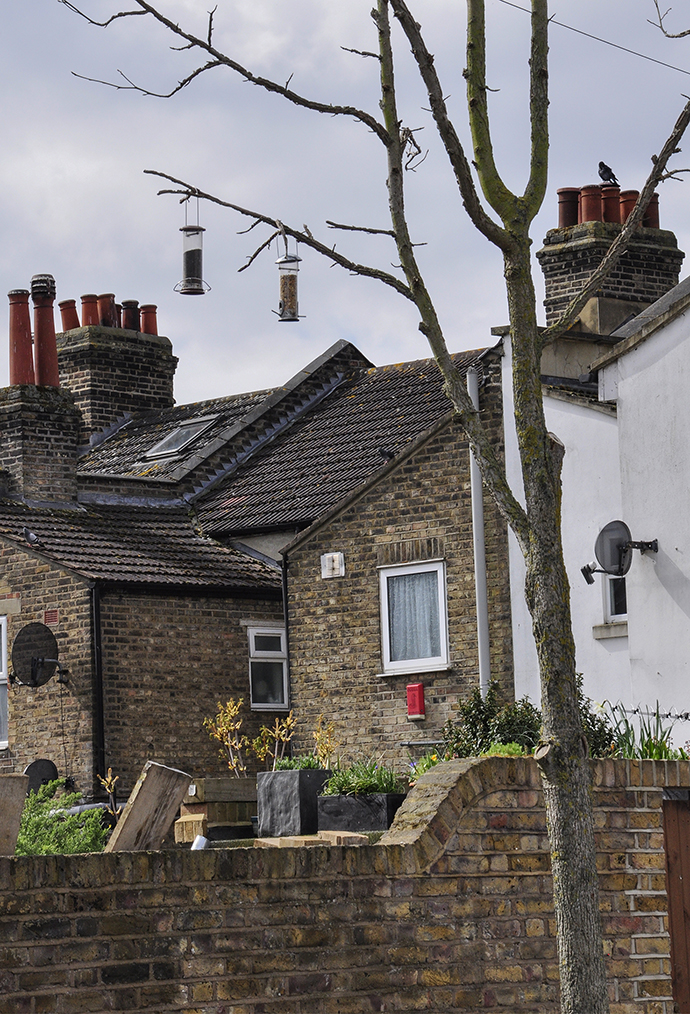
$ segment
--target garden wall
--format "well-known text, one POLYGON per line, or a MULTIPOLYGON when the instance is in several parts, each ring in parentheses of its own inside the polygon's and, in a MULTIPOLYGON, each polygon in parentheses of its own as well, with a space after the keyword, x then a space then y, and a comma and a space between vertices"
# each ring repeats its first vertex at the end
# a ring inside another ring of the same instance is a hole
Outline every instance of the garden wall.
MULTIPOLYGON (((377 846, 220 850, 0 859, 0 1014, 71 1014, 117 1010, 201 1014, 364 1014, 371 1011, 557 1012, 556 942, 539 775, 533 760, 491 758, 479 761, 454 761, 432 770, 411 793, 386 837, 377 846)), ((672 1014, 661 814, 663 786, 690 786, 689 763, 608 761, 594 763, 602 915, 613 1014, 672 1014)))

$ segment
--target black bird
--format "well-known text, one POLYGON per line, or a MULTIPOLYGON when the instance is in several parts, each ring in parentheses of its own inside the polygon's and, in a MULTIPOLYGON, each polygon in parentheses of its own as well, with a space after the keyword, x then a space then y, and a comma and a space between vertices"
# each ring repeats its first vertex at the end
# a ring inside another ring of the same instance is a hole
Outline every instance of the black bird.
POLYGON ((602 161, 600 161, 598 172, 601 179, 606 183, 610 183, 616 185, 620 184, 611 168, 602 161))

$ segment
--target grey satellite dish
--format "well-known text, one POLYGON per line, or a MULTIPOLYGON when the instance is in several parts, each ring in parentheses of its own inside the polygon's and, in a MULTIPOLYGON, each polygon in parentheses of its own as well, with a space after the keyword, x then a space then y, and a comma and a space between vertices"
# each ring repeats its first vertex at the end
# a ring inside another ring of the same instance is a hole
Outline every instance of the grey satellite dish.
POLYGON ((37 759, 26 767, 23 773, 29 776, 28 792, 32 791, 37 792, 42 785, 55 780, 58 778, 58 771, 56 765, 51 761, 47 759, 37 759))
POLYGON ((595 545, 595 556, 602 570, 610 575, 623 576, 627 574, 631 566, 632 558, 631 532, 627 525, 618 519, 609 523, 602 529, 597 537, 595 545))
POLYGON ((56 638, 50 629, 42 623, 29 623, 21 629, 14 640, 12 651, 12 662, 13 674, 23 685, 36 688, 48 682, 54 674, 58 663, 58 650, 56 638))

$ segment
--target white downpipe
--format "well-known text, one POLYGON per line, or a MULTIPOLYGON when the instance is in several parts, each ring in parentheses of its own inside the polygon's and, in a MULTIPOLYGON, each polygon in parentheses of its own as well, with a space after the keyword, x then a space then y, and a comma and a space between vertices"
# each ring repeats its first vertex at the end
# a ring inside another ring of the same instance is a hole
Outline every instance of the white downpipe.
MULTIPOLYGON (((470 451, 470 473, 473 543, 477 624, 479 672, 479 682, 481 695, 485 698, 491 679, 489 628, 486 570, 484 515, 483 504, 483 484, 480 470, 473 454, 470 451)), ((467 373, 467 388, 475 409, 479 408, 479 394, 478 371, 471 367, 467 373)))

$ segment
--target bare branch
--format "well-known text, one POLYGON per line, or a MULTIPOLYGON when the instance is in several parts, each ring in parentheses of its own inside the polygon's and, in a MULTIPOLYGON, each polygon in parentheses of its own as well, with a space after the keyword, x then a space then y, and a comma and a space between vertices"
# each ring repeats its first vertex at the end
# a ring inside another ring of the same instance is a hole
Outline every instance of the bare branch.
POLYGON ((72 71, 73 76, 94 83, 99 83, 113 88, 117 90, 133 90, 148 96, 163 98, 169 98, 176 94, 184 88, 193 80, 201 74, 208 70, 220 65, 219 61, 213 61, 195 70, 183 80, 179 82, 176 87, 167 93, 157 93, 144 88, 136 84, 121 71, 117 71, 128 84, 123 85, 108 81, 88 77, 72 71))
POLYGON ((254 224, 263 223, 279 231, 316 251, 353 274, 374 278, 389 286, 410 300, 415 301, 410 289, 403 281, 389 273, 373 267, 356 263, 322 243, 306 232, 297 230, 265 215, 220 199, 166 173, 153 170, 144 170, 145 173, 167 180, 183 189, 180 190, 163 190, 158 193, 167 193, 186 194, 228 208, 254 220, 254 224))
POLYGON ((328 220, 325 222, 329 228, 352 231, 362 232, 372 234, 378 234, 387 235, 395 238, 395 234, 393 230, 380 229, 369 227, 360 227, 351 225, 341 224, 328 220))
MULTIPOLYGON (((360 121, 371 129, 386 146, 390 143, 390 137, 381 123, 373 116, 365 111, 352 106, 325 103, 312 100, 293 91, 287 86, 254 74, 249 70, 214 47, 211 42, 185 31, 177 24, 166 17, 146 0, 135 0, 142 10, 130 12, 123 12, 102 23, 93 21, 68 0, 61 0, 76 13, 84 17, 91 23, 104 28, 117 17, 128 17, 137 14, 148 14, 178 37, 185 40, 193 48, 197 48, 212 57, 212 61, 189 76, 189 81, 212 66, 222 65, 234 71, 246 80, 266 90, 280 95, 295 105, 331 115, 341 115, 350 117, 360 121)), ((179 86, 168 93, 159 94, 139 89, 145 94, 166 98, 172 96, 179 90, 179 86)), ((111 82, 98 82, 106 84, 111 82)))
POLYGON ((142 10, 120 12, 113 15, 104 22, 99 22, 92 19, 68 0, 57 0, 75 13, 83 18, 89 23, 98 27, 106 27, 116 20, 120 18, 135 16, 142 16, 149 12, 142 10))
POLYGON ((690 35, 690 29, 687 29, 678 33, 669 33, 664 26, 664 21, 667 16, 671 12, 672 8, 668 8, 664 14, 661 13, 658 0, 654 0, 658 21, 653 21, 648 19, 648 23, 652 24, 653 26, 658 27, 667 38, 682 38, 690 35))
POLYGON ((573 299, 560 319, 543 331, 541 337, 542 347, 546 345, 565 332, 571 326, 586 303, 613 268, 627 248, 643 217, 657 184, 672 175, 665 172, 668 160, 679 151, 677 146, 690 122, 690 101, 688 101, 682 111, 671 134, 665 143, 659 155, 652 158, 653 168, 628 219, 601 262, 579 294, 573 299))
POLYGON ((362 51, 357 49, 342 46, 340 47, 343 51, 352 53, 364 57, 368 57, 373 58, 380 61, 380 55, 375 53, 366 51, 362 51))
POLYGON ((214 15, 217 10, 217 4, 209 13, 208 31, 207 38, 207 43, 209 47, 212 45, 213 23, 214 15))
POLYGON ((272 233, 270 237, 260 245, 248 259, 245 265, 238 269, 238 274, 248 268, 262 251, 270 245, 273 239, 281 235, 281 230, 277 230, 272 233))
POLYGON ((433 62, 433 57, 428 51, 419 26, 411 14, 404 0, 390 0, 391 6, 410 44, 429 97, 431 110, 440 136, 450 161, 467 212, 474 225, 484 236, 504 251, 510 242, 506 231, 489 217, 481 205, 472 177, 470 168, 460 141, 448 114, 444 96, 433 62))

